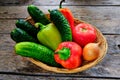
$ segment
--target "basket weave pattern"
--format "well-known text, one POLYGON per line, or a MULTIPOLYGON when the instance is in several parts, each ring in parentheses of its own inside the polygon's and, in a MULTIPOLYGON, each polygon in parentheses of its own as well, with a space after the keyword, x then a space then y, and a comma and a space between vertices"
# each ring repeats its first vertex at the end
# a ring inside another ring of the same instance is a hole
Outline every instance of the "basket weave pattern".
MULTIPOLYGON (((107 42, 105 38, 101 32, 95 27, 94 28, 96 29, 97 33, 97 37, 96 42, 101 42, 100 46, 99 44, 100 48, 100 53, 99 57, 95 60, 91 62, 86 62, 82 64, 83 65, 77 68, 73 69, 68 70, 70 69, 61 68, 53 67, 45 64, 39 61, 35 60, 31 58, 28 59, 29 61, 42 68, 46 70, 58 73, 75 73, 83 71, 88 69, 96 65, 97 64, 103 59, 107 52, 107 48, 108 48, 107 42)), ((80 23, 87 23, 81 20, 79 20, 75 18, 74 20, 74 24, 76 25, 80 23)), ((34 25, 34 22, 30 16, 28 19, 27 17, 27 21, 34 25)), ((48 17, 50 16, 48 15, 47 15, 48 17)))

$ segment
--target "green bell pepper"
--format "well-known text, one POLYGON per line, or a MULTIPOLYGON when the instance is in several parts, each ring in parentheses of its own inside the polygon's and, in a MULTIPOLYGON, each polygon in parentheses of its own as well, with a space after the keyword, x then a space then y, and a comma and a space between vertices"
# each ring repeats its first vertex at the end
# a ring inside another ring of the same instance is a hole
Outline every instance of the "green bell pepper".
POLYGON ((40 23, 36 23, 35 26, 41 29, 40 30, 39 33, 38 31, 37 37, 40 43, 54 50, 56 50, 57 46, 58 48, 59 43, 63 42, 62 41, 60 33, 56 27, 53 23, 50 23, 46 25, 44 25, 40 23))

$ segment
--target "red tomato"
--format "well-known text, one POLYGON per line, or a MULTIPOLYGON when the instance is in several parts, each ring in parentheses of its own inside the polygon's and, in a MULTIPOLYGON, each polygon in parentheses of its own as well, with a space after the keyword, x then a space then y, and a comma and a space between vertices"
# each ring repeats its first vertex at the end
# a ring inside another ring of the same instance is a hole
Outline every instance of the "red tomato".
POLYGON ((83 47, 87 44, 95 41, 96 37, 96 32, 95 28, 91 25, 86 23, 81 23, 76 26, 75 27, 73 30, 73 40, 83 47))

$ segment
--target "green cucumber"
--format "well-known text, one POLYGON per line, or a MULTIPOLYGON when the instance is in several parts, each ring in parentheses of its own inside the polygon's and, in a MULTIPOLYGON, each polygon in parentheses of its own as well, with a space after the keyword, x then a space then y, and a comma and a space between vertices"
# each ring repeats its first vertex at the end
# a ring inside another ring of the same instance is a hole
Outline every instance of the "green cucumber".
POLYGON ((33 5, 29 5, 27 9, 29 14, 35 22, 39 22, 45 25, 49 24, 50 22, 44 13, 37 7, 33 5))
POLYGON ((22 19, 18 19, 16 22, 16 27, 17 27, 27 32, 28 34, 37 39, 37 34, 39 31, 39 29, 38 29, 28 22, 22 19))
POLYGON ((53 51, 50 49, 42 45, 32 42, 19 42, 21 43, 17 43, 15 46, 15 50, 16 54, 26 57, 32 58, 40 61, 48 65, 53 66, 61 66, 59 64, 55 62, 54 57, 54 51, 53 51))
POLYGON ((23 30, 19 28, 16 28, 12 30, 10 34, 11 38, 16 42, 18 42, 16 43, 26 41, 35 42, 39 42, 31 36, 26 32, 23 30))
POLYGON ((62 39, 62 41, 72 41, 72 34, 70 26, 67 20, 62 13, 58 10, 52 10, 50 11, 49 9, 50 15, 51 22, 52 20, 53 22, 58 29, 61 35, 62 39))

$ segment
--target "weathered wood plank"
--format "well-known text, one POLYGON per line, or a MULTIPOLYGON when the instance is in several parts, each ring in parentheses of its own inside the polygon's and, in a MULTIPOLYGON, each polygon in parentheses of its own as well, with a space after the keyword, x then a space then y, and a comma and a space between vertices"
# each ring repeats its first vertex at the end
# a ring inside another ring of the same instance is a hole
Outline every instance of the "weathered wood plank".
MULTIPOLYGON (((39 0, 1 0, 0 3, 0 5, 26 5, 30 4, 39 5, 59 5, 59 2, 62 0, 41 0, 43 1, 39 0)), ((120 1, 118 0, 66 0, 66 2, 62 5, 120 5, 120 1)))
MULTIPOLYGON (((120 3, 120 1, 118 0, 113 0, 115 1, 111 0, 65 0, 65 4, 64 2, 63 5, 71 5, 69 6, 74 5, 119 5, 120 3)), ((37 0, 32 2, 34 3, 32 4, 39 5, 59 5, 59 2, 62 0, 48 0, 50 1, 46 0, 43 1, 37 0)))
MULTIPOLYGON (((7 71, 16 72, 31 73, 31 72, 34 73, 43 73, 54 74, 56 73, 49 72, 42 69, 27 61, 20 56, 14 54, 15 52, 14 53, 14 48, 13 48, 15 44, 16 43, 12 40, 10 38, 9 34, 0 34, 0 71, 7 71)), ((119 62, 120 58, 120 44, 119 39, 120 41, 120 35, 105 35, 106 39, 107 37, 108 45, 108 51, 106 56, 103 60, 103 61, 99 63, 99 64, 92 68, 88 70, 81 73, 77 73, 74 75, 79 75, 96 76, 100 76, 115 77, 119 77, 120 73, 120 68, 117 66, 120 66, 120 60, 119 62)), ((72 75, 74 74, 69 74, 72 75)))
MULTIPOLYGON (((84 7, 76 6, 78 7, 72 6, 70 6, 70 8, 73 13, 74 17, 88 22, 89 23, 95 26, 99 29, 104 33, 115 34, 120 34, 120 29, 119 25, 120 17, 119 18, 120 13, 119 10, 120 12, 120 7, 84 7)), ((21 7, 17 6, 13 6, 9 7, 8 6, 4 7, 2 6, 0 9, 1 13, 0 11, 0 33, 7 33, 5 32, 9 33, 15 26, 15 20, 19 19, 20 18, 25 18, 29 16, 29 13, 28 15, 26 8, 27 10, 27 6, 23 6, 21 7), (5 28, 6 27, 8 28, 5 28)), ((43 6, 39 6, 39 8, 45 12, 46 14, 49 7, 49 9, 57 8, 57 6, 48 6, 50 7, 43 6)))
POLYGON ((0 18, 0 33, 9 33, 16 27, 15 24, 16 20, 1 20, 0 18))
POLYGON ((12 18, 24 18, 28 16, 27 9, 27 7, 23 7, 15 6, 0 6, 0 18, 7 18, 5 19, 12 18))
MULTIPOLYGON (((28 76, 14 75, 0 75, 0 80, 110 80, 109 78, 98 78, 100 79, 96 78, 82 78, 78 77, 80 78, 72 77, 60 77, 46 76, 28 76)), ((112 80, 116 80, 117 79, 112 79, 112 80)))
MULTIPOLYGON (((75 17, 80 19, 81 17, 81 19, 96 20, 108 20, 115 19, 120 20, 120 17, 118 17, 120 14, 120 7, 108 6, 98 6, 100 7, 96 6, 97 7, 91 6, 64 6, 70 8, 74 16, 75 17)), ((0 6, 0 19, 4 18, 2 19, 20 18, 24 18, 29 16, 27 10, 27 6, 20 6, 22 7, 18 6, 0 6)), ((55 9, 59 7, 57 6, 38 6, 43 12, 48 13, 48 9, 55 9)))

